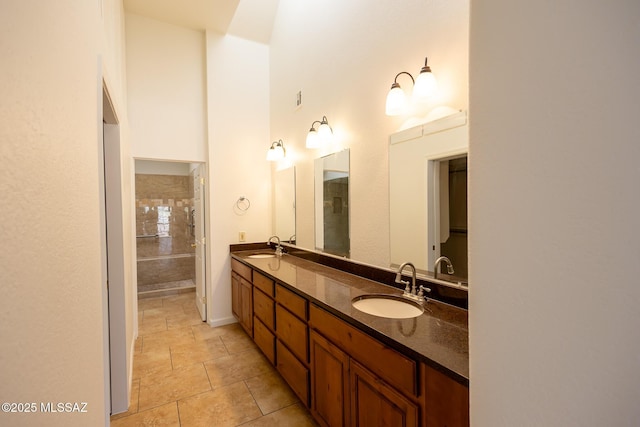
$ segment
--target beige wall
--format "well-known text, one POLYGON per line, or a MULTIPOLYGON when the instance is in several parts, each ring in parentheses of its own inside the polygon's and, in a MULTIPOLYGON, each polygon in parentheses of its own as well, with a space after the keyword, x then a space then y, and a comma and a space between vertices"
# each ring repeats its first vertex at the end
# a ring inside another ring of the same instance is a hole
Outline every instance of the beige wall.
POLYGON ((210 324, 218 325, 235 321, 231 313, 228 256, 229 244, 238 242, 238 232, 245 231, 247 242, 266 241, 270 235, 271 209, 270 166, 265 159, 269 143, 269 46, 228 35, 191 30, 127 13, 127 69, 129 109, 131 124, 132 156, 139 158, 208 162, 209 178, 206 191, 208 206, 207 213, 209 262, 207 283, 209 304, 207 319, 210 324), (234 205, 241 195, 251 200, 251 208, 245 213, 239 213, 234 205))
POLYGON ((131 153, 136 158, 190 161, 206 161, 207 151, 206 128, 206 57, 204 32, 185 28, 128 13, 126 19, 127 90, 129 115, 131 125, 131 153))
POLYGON ((207 79, 209 170, 209 192, 208 213, 210 222, 208 247, 210 267, 211 297, 207 310, 209 323, 215 325, 234 322, 231 310, 231 299, 229 253, 229 244, 238 242, 238 233, 244 230, 248 242, 266 242, 270 235, 271 227, 271 205, 270 166, 266 159, 266 152, 270 145, 269 134, 269 46, 235 37, 207 31, 207 79), (252 206, 245 212, 236 209, 236 202, 242 196, 248 198, 252 206))
MULTIPOLYGON (((403 1, 401 5, 396 2, 358 0, 346 2, 338 0, 313 1, 280 0, 270 46, 271 90, 271 140, 283 139, 289 157, 296 166, 297 201, 296 232, 299 246, 314 248, 313 158, 344 148, 350 148, 351 176, 351 258, 377 265, 389 265, 388 150, 388 136, 409 123, 418 117, 387 117, 384 112, 386 96, 397 72, 406 71, 417 76, 426 56, 440 84, 440 98, 431 107, 443 105, 466 110, 468 105, 468 28, 469 0, 441 1, 403 1), (324 114, 333 128, 336 145, 326 150, 309 150, 305 148, 305 139, 312 122, 321 119, 324 114), (295 109, 295 95, 302 89, 303 106, 295 109)), ((411 87, 411 80, 404 76, 398 80, 406 89, 411 87)))
POLYGON ((473 3, 471 18, 470 75, 470 256, 470 292, 471 420, 473 426, 636 426, 640 417, 640 343, 638 328, 640 324, 640 249, 638 184, 640 180, 640 129, 637 124, 640 96, 638 51, 640 4, 634 1, 594 2, 546 2, 485 0, 473 3))
POLYGON ((101 55, 116 104, 122 106, 120 63, 110 63, 120 51, 116 41, 108 47, 102 46, 107 34, 119 34, 119 4, 105 1, 105 21, 98 2, 73 1, 63 4, 22 0, 2 2, 0 6, 0 27, 4 29, 0 46, 3 62, 0 72, 0 160, 0 193, 7 202, 0 206, 3 225, 0 229, 0 275, 1 279, 0 324, 2 347, 0 354, 0 401, 8 402, 87 402, 87 414, 22 414, 0 413, 0 424, 16 426, 48 425, 71 426, 104 425, 106 421, 105 394, 103 331, 103 287, 101 283, 101 260, 98 145, 102 119, 100 113, 103 69, 98 68, 101 55))

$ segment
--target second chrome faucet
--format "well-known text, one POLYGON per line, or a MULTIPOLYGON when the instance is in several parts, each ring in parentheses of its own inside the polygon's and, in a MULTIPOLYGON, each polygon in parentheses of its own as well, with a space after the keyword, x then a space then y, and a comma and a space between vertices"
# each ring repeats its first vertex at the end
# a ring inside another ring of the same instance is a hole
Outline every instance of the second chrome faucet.
POLYGON ((434 279, 437 279, 439 267, 439 264, 443 262, 446 263, 447 267, 447 274, 451 275, 454 274, 454 269, 452 264, 450 260, 445 256, 441 256, 435 261, 434 266, 434 279))

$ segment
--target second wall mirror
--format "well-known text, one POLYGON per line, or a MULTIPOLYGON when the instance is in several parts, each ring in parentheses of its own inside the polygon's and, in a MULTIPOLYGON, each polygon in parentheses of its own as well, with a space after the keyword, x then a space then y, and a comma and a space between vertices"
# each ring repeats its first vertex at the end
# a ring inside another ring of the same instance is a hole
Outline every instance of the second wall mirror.
POLYGON ((314 164, 315 230, 315 248, 329 254, 346 257, 350 257, 350 246, 349 183, 349 149, 341 151, 316 159, 314 164))

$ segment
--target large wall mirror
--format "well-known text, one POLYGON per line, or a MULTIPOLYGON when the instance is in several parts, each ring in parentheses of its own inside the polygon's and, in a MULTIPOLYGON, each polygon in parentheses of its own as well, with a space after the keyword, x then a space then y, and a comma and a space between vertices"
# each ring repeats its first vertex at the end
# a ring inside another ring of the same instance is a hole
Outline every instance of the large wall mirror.
POLYGON ((350 257, 349 200, 349 151, 348 149, 316 159, 314 163, 315 233, 315 249, 334 255, 346 257, 350 257))
POLYGON ((409 260, 422 272, 433 272, 436 260, 444 255, 450 260, 454 270, 453 277, 443 276, 455 283, 467 284, 467 167, 468 135, 466 113, 460 112, 441 119, 392 135, 389 148, 390 230, 390 266, 396 266, 409 260))
POLYGON ((404 262, 412 262, 424 276, 432 276, 435 259, 447 255, 454 267, 454 277, 438 276, 455 287, 467 281, 467 171, 468 129, 466 112, 455 112, 451 115, 390 135, 388 148, 389 162, 388 188, 375 188, 380 192, 389 191, 389 205, 379 203, 357 212, 368 212, 358 216, 352 208, 362 200, 362 195, 352 191, 350 184, 350 169, 351 153, 347 150, 316 159, 311 163, 299 165, 302 171, 297 179, 292 171, 277 171, 275 177, 275 195, 289 187, 295 193, 294 180, 298 179, 298 202, 302 204, 296 219, 293 199, 275 201, 275 233, 285 242, 298 231, 293 243, 306 250, 312 250, 343 257, 382 268, 395 269, 404 262), (370 214, 389 222, 389 234, 377 234, 375 244, 388 245, 388 254, 372 260, 355 258, 353 254, 368 252, 351 239, 351 229, 370 220, 370 214), (288 231, 279 224, 290 224, 288 231), (292 226, 297 220, 297 229, 292 226))
POLYGON ((276 171, 275 175, 273 192, 274 196, 274 234, 280 237, 282 241, 295 244, 296 236, 296 210, 295 187, 295 168, 291 167, 286 169, 276 171))

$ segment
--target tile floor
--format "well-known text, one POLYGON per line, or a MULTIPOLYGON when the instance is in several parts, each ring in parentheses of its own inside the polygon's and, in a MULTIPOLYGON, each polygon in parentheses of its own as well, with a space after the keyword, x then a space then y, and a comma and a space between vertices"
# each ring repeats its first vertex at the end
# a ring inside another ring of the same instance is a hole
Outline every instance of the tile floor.
POLYGON ((201 321, 194 302, 195 293, 177 295, 139 300, 139 336, 135 344, 131 399, 128 412, 111 417, 111 427, 138 426, 243 426, 250 427, 283 426, 300 427, 317 425, 291 390, 238 324, 212 328, 201 321))

